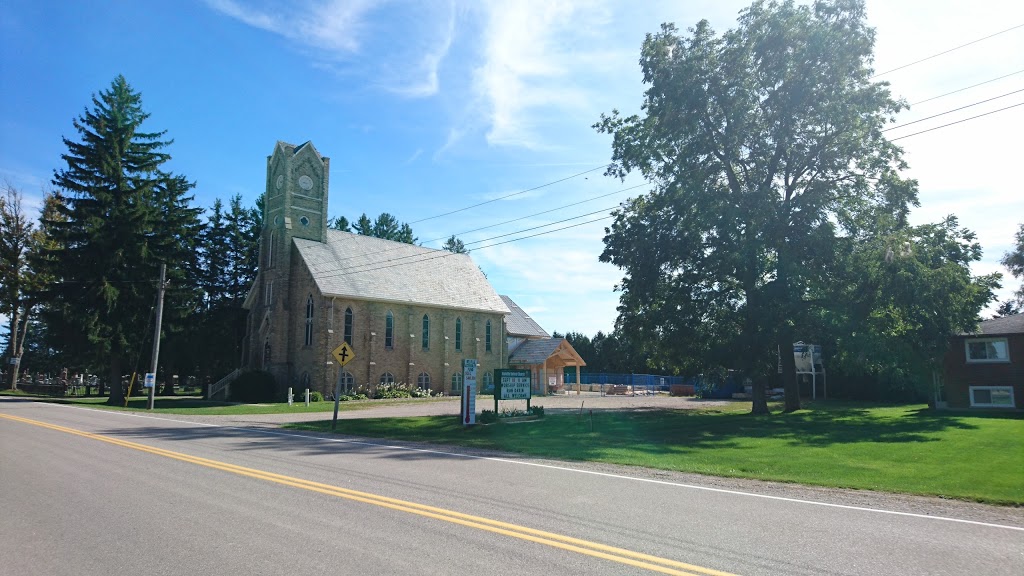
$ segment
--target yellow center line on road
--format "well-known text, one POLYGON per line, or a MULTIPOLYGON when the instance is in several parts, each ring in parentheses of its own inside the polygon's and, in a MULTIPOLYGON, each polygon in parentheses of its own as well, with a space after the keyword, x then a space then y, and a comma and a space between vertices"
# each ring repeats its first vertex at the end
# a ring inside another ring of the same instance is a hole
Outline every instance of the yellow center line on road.
POLYGON ((729 573, 563 535, 449 510, 292 477, 167 450, 12 415, 0 414, 2 418, 96 440, 144 452, 252 478, 271 482, 448 522, 628 565, 661 573, 682 576, 736 576, 729 573))

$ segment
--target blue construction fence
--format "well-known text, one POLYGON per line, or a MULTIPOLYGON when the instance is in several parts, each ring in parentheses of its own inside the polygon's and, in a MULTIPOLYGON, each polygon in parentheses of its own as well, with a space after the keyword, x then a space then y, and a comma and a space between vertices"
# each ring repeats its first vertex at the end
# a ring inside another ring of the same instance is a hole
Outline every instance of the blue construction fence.
MULTIPOLYGON (((591 373, 580 373, 581 385, 587 387, 592 391, 608 392, 610 386, 626 387, 629 394, 652 394, 660 392, 670 392, 672 386, 685 385, 692 386, 696 396, 703 398, 726 399, 731 398, 734 393, 745 392, 742 382, 731 374, 724 377, 688 376, 673 376, 642 374, 591 373)), ((565 388, 576 385, 576 376, 574 372, 565 371, 565 388)))

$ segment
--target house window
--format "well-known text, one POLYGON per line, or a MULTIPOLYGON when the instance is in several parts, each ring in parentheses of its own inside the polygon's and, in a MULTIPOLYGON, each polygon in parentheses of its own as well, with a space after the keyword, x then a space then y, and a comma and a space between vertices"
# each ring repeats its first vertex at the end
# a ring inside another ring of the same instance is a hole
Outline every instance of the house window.
POLYGON ((970 394, 970 405, 973 407, 982 407, 1015 408, 1014 392, 1013 387, 1009 386, 969 386, 970 394))
POLYGON ((354 389, 354 377, 351 373, 347 371, 343 371, 339 376, 339 386, 343 393, 347 393, 354 389))
POLYGON ((457 372, 452 374, 451 381, 451 388, 453 392, 457 392, 461 391, 463 380, 463 376, 461 372, 457 372))
POLYGON ((387 385, 394 384, 395 380, 393 374, 386 372, 381 375, 380 380, 380 385, 387 385))
POLYGON ((966 357, 968 363, 984 363, 1009 362, 1008 345, 1006 338, 981 338, 979 339, 970 339, 965 341, 966 357))
POLYGON ((429 318, 427 314, 424 314, 422 321, 422 350, 429 350, 429 318))
POLYGON ((461 318, 457 318, 455 325, 455 351, 462 351, 462 323, 461 318))
POLYGON ((272 303, 273 280, 268 280, 265 285, 265 306, 270 306, 272 303))
POLYGON ((353 342, 352 343, 353 333, 353 322, 354 318, 353 313, 350 307, 345 310, 344 329, 344 341, 351 346, 353 342))
POLYGON ((485 352, 492 352, 491 322, 489 319, 485 325, 485 352))
POLYGON ((391 311, 388 311, 386 315, 385 338, 385 348, 392 349, 394 344, 394 317, 391 311))
POLYGON ((417 387, 421 389, 426 390, 430 389, 431 383, 431 379, 429 374, 425 372, 421 372, 417 378, 417 387))
POLYGON ((305 330, 305 334, 304 343, 306 347, 312 345, 313 337, 313 315, 314 305, 312 295, 310 294, 307 299, 306 307, 305 330))

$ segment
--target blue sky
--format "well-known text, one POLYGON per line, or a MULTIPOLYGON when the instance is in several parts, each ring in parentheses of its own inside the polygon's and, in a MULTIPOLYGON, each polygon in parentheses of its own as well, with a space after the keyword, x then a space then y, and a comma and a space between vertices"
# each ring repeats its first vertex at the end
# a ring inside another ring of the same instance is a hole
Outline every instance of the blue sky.
MULTIPOLYGON (((169 131, 173 169, 197 181, 196 199, 203 206, 238 193, 251 205, 265 187, 265 161, 277 139, 298 144, 310 139, 331 161, 330 216, 390 213, 411 224, 421 242, 454 234, 472 242, 612 207, 644 188, 615 193, 642 181, 617 182, 596 171, 485 206, 439 218, 433 216, 598 168, 610 159, 610 139, 590 128, 602 111, 638 111, 643 89, 637 60, 644 35, 668 20, 685 28, 706 17, 719 32, 732 26, 745 1, 438 1, 210 0, 61 2, 6 0, 0 8, 0 176, 25 192, 29 204, 36 207, 65 149, 60 137, 76 137, 71 122, 117 74, 125 74, 151 115, 147 128, 169 131), (539 216, 531 214, 582 201, 588 202, 539 216), (519 221, 469 233, 464 232, 522 217, 519 221)), ((911 215, 917 224, 953 213, 978 234, 986 255, 974 272, 1006 271, 998 264, 1024 214, 1024 194, 1015 172, 1020 161, 1024 106, 902 140, 912 176, 920 180, 922 206, 911 215)), ((549 331, 610 331, 616 316, 618 269, 598 262, 605 220, 472 253, 499 292, 510 295, 549 331)), ((945 2, 891 2, 868 0, 869 21, 877 28, 876 70, 887 70, 1024 22, 1024 2, 1009 1, 945 2)), ((1024 69, 1024 27, 984 41, 886 76, 895 94, 912 103, 1024 69)), ((970 90, 914 106, 898 120, 906 122, 1024 88, 1024 72, 970 90)), ((1024 101, 1019 93, 890 133, 896 137, 1024 101)), ((1002 298, 1018 283, 1008 277, 1002 298)))

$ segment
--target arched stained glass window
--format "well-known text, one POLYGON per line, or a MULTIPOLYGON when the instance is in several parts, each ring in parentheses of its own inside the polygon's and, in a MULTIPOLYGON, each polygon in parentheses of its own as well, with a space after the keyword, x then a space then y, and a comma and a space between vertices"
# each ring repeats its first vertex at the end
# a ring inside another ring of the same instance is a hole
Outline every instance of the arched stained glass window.
POLYGON ((457 318, 455 325, 455 351, 462 351, 462 322, 461 318, 457 318))
POLYGON ((429 339, 430 321, 428 315, 424 314, 422 321, 422 350, 429 350, 429 339))
POLYGON ((313 342, 313 318, 314 304, 312 295, 310 294, 307 299, 306 307, 305 330, 304 344, 309 347, 313 342))
POLYGON ((391 350, 394 346, 394 318, 393 313, 389 310, 386 315, 385 338, 385 347, 391 350))

